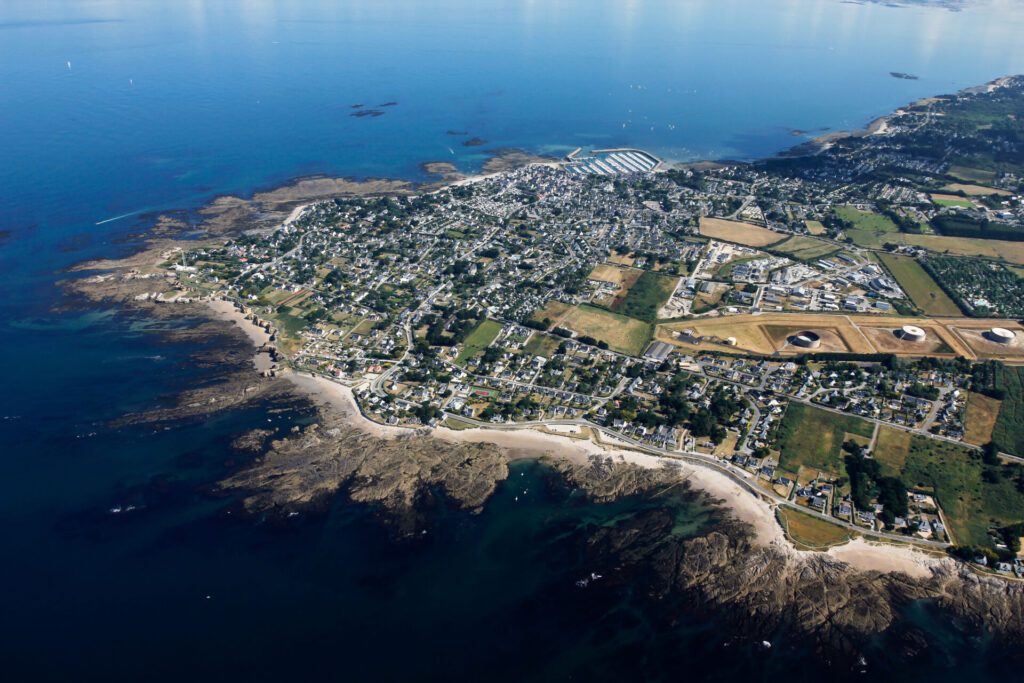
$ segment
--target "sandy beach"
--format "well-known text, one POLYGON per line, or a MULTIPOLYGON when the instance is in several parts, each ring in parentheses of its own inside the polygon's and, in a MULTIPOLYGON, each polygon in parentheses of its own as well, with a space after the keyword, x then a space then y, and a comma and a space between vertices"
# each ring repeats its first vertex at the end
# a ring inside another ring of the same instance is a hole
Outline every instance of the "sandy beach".
POLYGON ((251 320, 246 320, 244 315, 237 309, 233 303, 225 300, 212 300, 204 302, 213 312, 215 319, 229 321, 235 323, 257 347, 269 343, 271 335, 262 328, 257 326, 251 320))

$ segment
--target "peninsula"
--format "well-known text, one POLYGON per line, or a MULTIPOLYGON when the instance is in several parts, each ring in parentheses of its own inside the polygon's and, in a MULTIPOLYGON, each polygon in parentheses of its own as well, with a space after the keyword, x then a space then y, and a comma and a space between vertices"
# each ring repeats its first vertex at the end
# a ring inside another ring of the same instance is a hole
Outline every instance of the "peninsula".
MULTIPOLYGON (((411 509, 422 486, 440 486, 471 510, 482 506, 507 471, 483 442, 531 455, 561 453, 564 472, 584 489, 623 496, 688 471, 696 488, 710 491, 747 526, 701 544, 704 561, 734 569, 756 557, 788 578, 776 596, 781 606, 798 603, 802 572, 833 582, 848 562, 879 602, 941 595, 952 612, 975 619, 979 605, 1000 605, 1000 629, 1019 632, 1024 529, 1024 289, 1024 135, 1024 79, 1012 76, 972 90, 913 103, 854 134, 830 134, 791 154, 750 164, 672 166, 642 150, 613 149, 530 163, 428 189, 383 182, 324 185, 315 202, 280 194, 270 221, 250 203, 222 200, 216 226, 198 241, 160 240, 124 262, 89 265, 104 270, 68 284, 79 292, 173 315, 180 310, 233 320, 257 343, 255 390, 289 381, 321 404, 321 422, 287 440, 257 446, 263 457, 221 485, 248 492, 247 509, 294 514, 346 487, 354 499, 411 509), (972 585, 977 605, 949 597, 961 585, 972 585), (910 575, 922 583, 898 585, 878 571, 910 575)), ((756 597, 737 589, 737 574, 706 575, 686 566, 679 579, 710 600, 745 606, 756 597)), ((898 618, 890 611, 856 629, 885 629, 898 618)), ((183 411, 225 404, 208 398, 181 402, 183 411)), ((814 629, 831 629, 838 610, 811 621, 814 629)), ((251 391, 233 386, 230 401, 244 401, 251 391)))

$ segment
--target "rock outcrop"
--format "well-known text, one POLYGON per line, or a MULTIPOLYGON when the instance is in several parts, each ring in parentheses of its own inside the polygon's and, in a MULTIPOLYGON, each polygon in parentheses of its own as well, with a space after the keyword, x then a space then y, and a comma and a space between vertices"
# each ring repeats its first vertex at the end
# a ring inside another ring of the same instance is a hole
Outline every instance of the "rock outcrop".
POLYGON ((321 505, 341 489, 354 501, 375 504, 396 523, 394 527, 401 536, 421 529, 422 512, 438 493, 464 510, 479 511, 494 492, 497 484, 508 477, 507 459, 493 447, 482 444, 453 445, 419 434, 389 439, 379 438, 347 425, 327 427, 313 424, 299 434, 272 443, 269 451, 250 467, 220 483, 223 490, 246 491, 245 508, 252 512, 288 513, 321 505))

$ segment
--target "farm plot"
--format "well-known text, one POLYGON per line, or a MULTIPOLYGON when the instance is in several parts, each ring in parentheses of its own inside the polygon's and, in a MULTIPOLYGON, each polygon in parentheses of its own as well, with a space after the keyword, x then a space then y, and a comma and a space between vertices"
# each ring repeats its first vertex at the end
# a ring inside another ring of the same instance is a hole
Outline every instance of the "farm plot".
POLYGON ((918 308, 928 315, 945 316, 955 316, 961 313, 960 309, 915 259, 890 253, 880 253, 879 258, 918 308))

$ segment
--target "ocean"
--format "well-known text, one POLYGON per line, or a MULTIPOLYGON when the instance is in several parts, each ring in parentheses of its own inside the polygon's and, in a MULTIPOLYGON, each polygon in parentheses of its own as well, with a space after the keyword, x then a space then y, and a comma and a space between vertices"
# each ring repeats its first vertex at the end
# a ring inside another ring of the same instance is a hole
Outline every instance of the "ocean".
MULTIPOLYGON (((404 679, 571 680, 762 680, 815 678, 798 647, 763 649, 734 639, 714 619, 665 615, 637 589, 574 584, 592 571, 580 540, 592 525, 608 524, 643 507, 644 500, 594 506, 549 486, 543 466, 522 462, 479 517, 438 506, 425 539, 397 544, 370 510, 338 500, 327 512, 284 526, 226 516, 234 501, 210 494, 211 484, 245 463, 227 447, 240 432, 268 425, 282 432, 311 418, 304 405, 259 406, 177 424, 112 426, 118 416, 168 404, 179 391, 210 380, 216 370, 196 360, 204 343, 168 343, 159 332, 169 325, 69 303, 56 284, 76 262, 126 254, 160 211, 196 210, 222 193, 247 195, 310 174, 426 180, 423 162, 449 161, 470 172, 501 148, 559 155, 577 147, 637 145, 670 160, 748 159, 771 155, 822 131, 857 128, 909 101, 1024 71, 1024 6, 1011 0, 966 3, 962 10, 826 0, 351 0, 210 0, 4 0, 0 8, 0 325, 4 347, 0 401, 0 461, 6 483, 0 501, 4 546, 0 655, 10 680, 404 679)), ((922 613, 918 619, 948 644, 940 657, 905 674, 939 680, 990 674, 998 662, 984 647, 922 613)), ((710 523, 707 510, 690 499, 674 502, 691 532, 710 523)))

